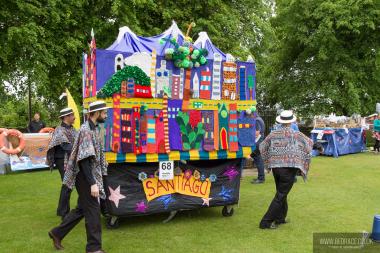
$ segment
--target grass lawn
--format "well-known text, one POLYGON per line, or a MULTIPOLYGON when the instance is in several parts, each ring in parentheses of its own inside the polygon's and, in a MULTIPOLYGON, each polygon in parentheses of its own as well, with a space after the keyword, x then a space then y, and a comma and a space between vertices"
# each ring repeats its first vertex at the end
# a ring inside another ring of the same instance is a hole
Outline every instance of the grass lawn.
MULTIPOLYGON (((210 208, 180 213, 174 220, 167 224, 161 222, 167 215, 158 215, 126 219, 122 220, 118 230, 103 229, 103 240, 104 248, 108 253, 141 252, 229 252, 312 252, 312 240, 314 232, 354 232, 371 231, 374 214, 380 213, 380 156, 369 153, 364 153, 336 158, 324 157, 314 158, 307 184, 298 179, 288 198, 289 206, 288 218, 292 221, 276 230, 259 230, 258 224, 274 195, 274 184, 273 177, 269 175, 264 185, 254 185, 250 183, 252 177, 245 177, 242 182, 240 206, 236 208, 233 216, 226 218, 221 215, 221 207, 210 208)), ((0 176, 0 252, 55 252, 46 232, 59 223, 59 218, 55 214, 59 193, 59 175, 57 171, 38 171, 0 176)), ((65 252, 85 252, 85 233, 83 221, 64 239, 65 252)), ((73 195, 73 205, 77 195, 73 195)))

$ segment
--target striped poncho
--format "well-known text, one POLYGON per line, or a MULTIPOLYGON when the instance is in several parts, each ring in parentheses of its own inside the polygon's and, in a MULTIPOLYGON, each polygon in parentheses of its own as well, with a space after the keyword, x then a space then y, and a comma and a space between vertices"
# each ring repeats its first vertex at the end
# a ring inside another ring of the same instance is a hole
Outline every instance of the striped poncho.
POLYGON ((265 168, 268 170, 275 168, 287 167, 299 169, 302 176, 306 179, 306 176, 309 169, 309 165, 311 160, 311 154, 313 143, 311 139, 310 139, 300 132, 297 132, 290 128, 288 127, 282 129, 273 131, 270 133, 260 145, 260 150, 264 164, 265 168))

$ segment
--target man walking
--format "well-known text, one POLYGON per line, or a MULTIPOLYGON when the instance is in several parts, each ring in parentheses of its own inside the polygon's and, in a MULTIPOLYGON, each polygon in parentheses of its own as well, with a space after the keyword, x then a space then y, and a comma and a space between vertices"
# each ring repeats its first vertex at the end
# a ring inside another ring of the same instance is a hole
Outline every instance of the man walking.
POLYGON ((256 135, 255 133, 256 139, 256 147, 255 151, 250 155, 253 159, 258 171, 258 177, 251 182, 254 184, 261 184, 265 182, 265 176, 264 165, 260 151, 259 147, 265 137, 265 124, 263 120, 259 115, 257 112, 256 117, 256 135))
POLYGON ((87 239, 86 252, 97 253, 102 253, 101 230, 100 208, 99 197, 103 199, 106 198, 103 181, 103 176, 107 175, 107 164, 105 160, 103 149, 97 127, 97 123, 104 123, 107 116, 107 107, 105 102, 101 101, 97 101, 89 104, 89 118, 81 127, 78 136, 75 140, 70 158, 66 169, 63 183, 71 189, 75 186, 79 195, 78 206, 68 214, 60 225, 54 228, 49 232, 49 236, 52 238, 54 247, 58 250, 63 249, 61 242, 64 238, 80 221, 84 216, 86 229, 87 239))
POLYGON ((266 213, 262 219, 259 227, 262 229, 273 228, 277 228, 277 225, 287 223, 286 218, 288 209, 287 196, 291 189, 294 183, 294 179, 297 173, 302 175, 305 180, 309 167, 313 143, 310 139, 300 132, 294 131, 291 127, 291 123, 297 121, 292 111, 283 111, 275 120, 283 125, 283 128, 271 132, 265 140, 261 143, 260 149, 264 162, 265 168, 273 171, 276 187, 276 193, 266 213))
MULTIPOLYGON (((61 176, 61 180, 63 181, 66 166, 71 153, 72 147, 77 134, 77 131, 72 127, 75 121, 75 117, 72 108, 66 108, 60 111, 60 118, 62 121, 60 126, 56 127, 48 146, 47 157, 47 164, 51 168, 57 168, 61 176)), ((69 213, 70 209, 70 199, 71 189, 64 185, 62 185, 60 195, 57 211, 57 215, 62 217, 62 220, 69 213)))

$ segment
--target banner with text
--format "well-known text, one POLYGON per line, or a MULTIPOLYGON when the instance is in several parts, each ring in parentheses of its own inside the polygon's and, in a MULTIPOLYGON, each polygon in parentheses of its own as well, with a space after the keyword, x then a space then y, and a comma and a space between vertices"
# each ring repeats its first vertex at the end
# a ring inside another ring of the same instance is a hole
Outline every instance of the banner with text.
POLYGON ((111 215, 122 216, 128 216, 149 214, 165 212, 183 209, 193 209, 205 207, 230 205, 238 203, 239 197, 239 192, 241 173, 241 159, 234 159, 230 160, 194 161, 185 164, 175 162, 174 167, 174 178, 170 180, 159 180, 158 174, 159 168, 158 163, 136 163, 110 164, 106 180, 107 198, 107 207, 111 215))

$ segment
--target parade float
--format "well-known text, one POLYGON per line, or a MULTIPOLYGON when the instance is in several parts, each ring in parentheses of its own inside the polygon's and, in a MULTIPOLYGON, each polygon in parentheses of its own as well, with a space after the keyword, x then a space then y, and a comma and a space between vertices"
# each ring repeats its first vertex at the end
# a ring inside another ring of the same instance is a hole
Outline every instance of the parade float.
POLYGON ((315 143, 318 142, 322 144, 324 150, 323 154, 329 156, 337 157, 343 155, 363 152, 366 148, 365 123, 365 119, 357 115, 351 117, 341 116, 337 116, 334 114, 327 116, 314 116, 314 127, 311 133, 311 138, 315 143))
POLYGON ((36 169, 49 168, 46 164, 46 154, 47 148, 50 138, 50 134, 46 131, 48 128, 43 129, 42 133, 30 134, 24 134, 19 131, 15 129, 10 129, 0 128, 0 167, 2 167, 0 174, 5 174, 5 167, 10 167, 10 171, 17 171, 32 170, 36 169))
MULTIPOLYGON (((0 128, 0 174, 5 174, 7 166, 12 171, 19 171, 43 169, 46 169, 50 167, 46 164, 46 159, 49 142, 55 129, 51 127, 46 127, 41 129, 38 133, 22 133, 15 129, 10 129, 0 128)), ((68 106, 72 108, 77 119, 79 119, 73 124, 74 128, 79 129, 80 126, 79 113, 73 98, 67 88, 66 92, 61 95, 62 98, 66 96, 68 106)))
POLYGON ((90 103, 100 99, 105 101, 109 107, 107 121, 99 128, 109 166, 107 180, 108 188, 107 206, 113 218, 109 225, 114 226, 117 222, 117 217, 122 217, 167 212, 174 213, 179 210, 218 206, 224 206, 222 213, 225 217, 233 214, 233 205, 238 203, 242 163, 243 159, 255 150, 255 83, 256 77, 255 64, 252 59, 245 62, 239 61, 214 46, 206 32, 201 32, 194 42, 188 37, 192 23, 185 36, 174 21, 172 26, 160 35, 149 37, 138 36, 127 27, 120 28, 118 37, 112 45, 105 49, 97 49, 94 35, 90 47, 90 54, 83 54, 83 105, 86 109, 90 103))

